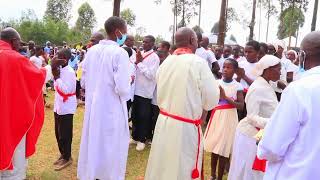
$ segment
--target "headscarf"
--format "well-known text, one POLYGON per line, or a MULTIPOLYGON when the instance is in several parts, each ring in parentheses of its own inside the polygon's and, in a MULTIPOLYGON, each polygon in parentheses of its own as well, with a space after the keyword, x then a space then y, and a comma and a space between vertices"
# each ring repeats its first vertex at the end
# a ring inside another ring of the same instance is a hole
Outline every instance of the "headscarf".
POLYGON ((277 51, 279 48, 280 47, 281 47, 285 50, 286 49, 286 45, 284 40, 276 40, 273 44, 273 45, 277 51))
POLYGON ((294 53, 295 57, 296 60, 298 56, 298 55, 296 51, 294 50, 290 50, 286 52, 287 54, 290 53, 294 53))
POLYGON ((262 57, 259 61, 259 62, 256 63, 254 68, 252 72, 253 74, 257 76, 261 76, 262 75, 264 70, 269 68, 270 67, 274 66, 280 63, 280 59, 278 57, 271 55, 266 55, 262 57))

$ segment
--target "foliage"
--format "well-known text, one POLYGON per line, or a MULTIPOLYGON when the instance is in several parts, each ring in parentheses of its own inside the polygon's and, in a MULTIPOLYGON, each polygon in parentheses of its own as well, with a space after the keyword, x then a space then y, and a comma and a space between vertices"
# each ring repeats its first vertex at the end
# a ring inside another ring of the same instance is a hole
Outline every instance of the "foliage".
POLYGON ((305 21, 305 17, 303 13, 302 9, 295 7, 292 6, 285 9, 280 16, 281 20, 282 18, 283 25, 281 26, 279 26, 278 33, 278 38, 281 39, 294 35, 295 35, 298 29, 298 28, 303 26, 305 21))
POLYGON ((156 46, 157 45, 162 41, 164 41, 164 38, 160 35, 159 35, 154 39, 156 39, 155 42, 156 46))
MULTIPOLYGON (((176 8, 177 10, 177 14, 178 18, 180 15, 181 19, 181 20, 178 26, 181 27, 183 27, 190 23, 191 18, 198 15, 198 13, 196 7, 199 5, 200 1, 201 0, 177 0, 176 8)), ((169 2, 173 5, 175 5, 174 2, 174 1, 169 2)))
POLYGON ((47 3, 47 8, 45 12, 45 19, 51 19, 56 22, 60 21, 67 22, 69 21, 70 17, 70 12, 72 5, 72 1, 70 0, 48 0, 47 3))
POLYGON ((202 34, 204 32, 200 26, 197 25, 192 28, 196 33, 201 33, 202 34))
POLYGON ((212 28, 211 31, 211 33, 216 34, 220 33, 219 32, 219 22, 216 22, 212 28))
POLYGON ((128 25, 134 27, 132 26, 136 26, 135 25, 136 16, 131 9, 127 8, 128 9, 123 9, 125 10, 121 11, 120 16, 122 18, 126 21, 128 25))
MULTIPOLYGON (((226 18, 227 20, 226 27, 226 31, 230 30, 231 26, 232 23, 235 22, 239 22, 240 20, 237 13, 234 8, 230 7, 232 8, 227 8, 227 14, 226 18)), ((211 30, 211 33, 216 34, 220 33, 219 32, 219 22, 220 21, 216 22, 213 26, 211 30)))
POLYGON ((232 34, 231 34, 229 39, 235 42, 237 42, 237 41, 234 35, 232 34))
POLYGON ((76 27, 75 25, 74 31, 75 31, 81 34, 84 38, 84 39, 88 39, 90 36, 93 28, 96 23, 96 19, 94 11, 91 7, 87 2, 85 2, 79 7, 78 12, 79 16, 76 22, 76 27))

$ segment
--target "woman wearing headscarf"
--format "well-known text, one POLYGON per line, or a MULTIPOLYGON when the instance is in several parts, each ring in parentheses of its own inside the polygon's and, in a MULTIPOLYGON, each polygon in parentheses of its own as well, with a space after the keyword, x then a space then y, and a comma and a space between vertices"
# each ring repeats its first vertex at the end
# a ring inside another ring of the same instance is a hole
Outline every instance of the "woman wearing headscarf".
POLYGON ((278 103, 276 94, 269 82, 279 80, 281 67, 280 63, 280 59, 272 55, 266 55, 260 59, 260 60, 253 69, 253 73, 259 77, 251 84, 246 97, 245 100, 247 111, 247 117, 240 121, 237 127, 233 149, 230 171, 229 170, 228 180, 262 180, 264 173, 262 172, 253 170, 253 164, 256 156, 257 150, 256 140, 254 136, 258 133, 259 129, 263 129, 274 111, 278 103))

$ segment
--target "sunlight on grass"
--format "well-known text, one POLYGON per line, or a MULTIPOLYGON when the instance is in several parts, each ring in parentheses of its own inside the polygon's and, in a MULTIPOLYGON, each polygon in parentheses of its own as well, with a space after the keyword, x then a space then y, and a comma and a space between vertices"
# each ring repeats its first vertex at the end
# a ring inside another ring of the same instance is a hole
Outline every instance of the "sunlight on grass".
MULTIPOLYGON (((59 157, 58 148, 56 142, 54 131, 54 121, 52 108, 46 110, 46 115, 44 125, 37 146, 37 150, 36 154, 29 159, 28 170, 28 180, 76 180, 77 168, 77 164, 81 132, 82 130, 82 124, 84 109, 83 107, 78 107, 77 111, 74 117, 73 141, 72 148, 72 152, 73 164, 69 167, 63 170, 58 172, 54 170, 53 162, 59 157)), ((140 177, 143 177, 146 169, 150 147, 150 145, 146 146, 145 150, 141 152, 137 152, 134 145, 130 145, 129 154, 127 165, 126 180, 136 180, 140 177)), ((206 153, 205 160, 205 172, 206 176, 205 180, 209 178, 210 170, 210 155, 206 153)), ((50 92, 47 101, 53 106, 53 92, 50 92)))

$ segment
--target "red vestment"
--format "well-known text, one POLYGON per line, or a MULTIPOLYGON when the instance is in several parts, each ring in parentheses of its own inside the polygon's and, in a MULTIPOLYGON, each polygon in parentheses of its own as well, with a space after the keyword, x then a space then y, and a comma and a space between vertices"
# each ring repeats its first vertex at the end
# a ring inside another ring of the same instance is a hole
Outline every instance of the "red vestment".
POLYGON ((4 41, 0 40, 0 170, 12 170, 13 166, 12 162, 15 149, 23 137, 26 136, 26 158, 34 154, 35 150, 35 146, 43 124, 44 118, 44 108, 42 90, 45 81, 46 71, 43 69, 39 69, 30 61, 12 49, 10 45, 4 41))

